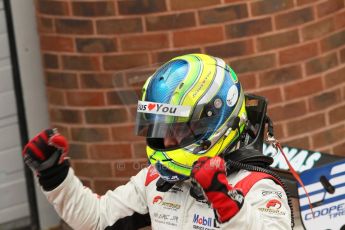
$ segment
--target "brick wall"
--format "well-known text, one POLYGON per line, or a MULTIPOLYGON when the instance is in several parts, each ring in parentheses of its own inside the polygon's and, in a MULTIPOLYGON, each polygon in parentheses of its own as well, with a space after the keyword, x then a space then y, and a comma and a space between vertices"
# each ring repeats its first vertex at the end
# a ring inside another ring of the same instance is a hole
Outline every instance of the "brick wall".
POLYGON ((277 134, 284 144, 304 148, 323 151, 345 156, 345 41, 345 0, 266 0, 262 1, 220 0, 101 0, 94 1, 60 0, 36 0, 37 17, 52 126, 60 128, 61 132, 67 136, 71 143, 71 154, 74 168, 85 184, 102 193, 108 189, 123 183, 146 162, 144 139, 132 135, 133 117, 136 102, 133 90, 139 91, 142 81, 137 79, 139 73, 119 74, 124 69, 166 61, 172 57, 185 53, 198 52, 206 53, 224 58, 238 74, 246 91, 266 96, 270 100, 269 112, 275 123, 277 134), (129 106, 124 106, 123 101, 129 106))

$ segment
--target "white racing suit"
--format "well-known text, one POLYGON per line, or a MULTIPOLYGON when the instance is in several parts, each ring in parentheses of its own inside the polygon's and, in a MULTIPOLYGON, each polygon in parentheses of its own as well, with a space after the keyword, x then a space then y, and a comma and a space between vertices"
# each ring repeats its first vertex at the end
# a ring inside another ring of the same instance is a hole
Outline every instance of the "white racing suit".
POLYGON ((204 200, 198 201, 190 195, 191 182, 187 181, 177 183, 167 192, 158 192, 155 187, 159 176, 153 166, 141 170, 137 175, 133 176, 127 184, 118 187, 102 196, 95 194, 89 189, 83 186, 79 179, 74 174, 74 170, 70 168, 67 176, 59 186, 48 192, 44 191, 49 201, 53 205, 60 216, 74 229, 103 229, 110 228, 123 220, 128 221, 138 221, 134 218, 125 218, 141 214, 150 214, 152 230, 167 230, 180 229, 185 230, 198 229, 209 230, 232 229, 250 229, 254 230, 267 229, 291 229, 291 214, 286 195, 282 187, 272 179, 267 179, 267 174, 263 175, 259 173, 242 170, 228 176, 229 183, 242 191, 245 196, 243 205, 237 214, 224 224, 216 221, 214 209, 204 200))

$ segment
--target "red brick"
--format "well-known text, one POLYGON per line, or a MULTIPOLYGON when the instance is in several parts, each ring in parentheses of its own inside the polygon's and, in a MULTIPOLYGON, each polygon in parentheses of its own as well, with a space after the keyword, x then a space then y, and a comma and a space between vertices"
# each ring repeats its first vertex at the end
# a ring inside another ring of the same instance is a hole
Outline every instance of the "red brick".
MULTIPOLYGON (((81 182, 84 187, 91 188, 92 190, 94 189, 92 185, 93 183, 91 182, 93 181, 85 178, 79 178, 81 182)), ((61 227, 63 228, 67 228, 66 226, 67 224, 63 222, 62 224, 61 222, 61 227)), ((73 163, 72 164, 73 166, 73 163)))
POLYGON ((77 106, 100 106, 105 105, 105 101, 104 94, 103 92, 91 92, 73 91, 69 91, 71 92, 66 92, 67 100, 68 105, 77 106))
POLYGON ((280 89, 278 88, 273 88, 269 89, 261 90, 255 92, 255 94, 262 96, 267 98, 270 105, 272 105, 276 103, 278 103, 282 101, 282 94, 280 89))
POLYGON ((309 137, 298 137, 298 138, 290 140, 291 141, 284 141, 284 145, 285 145, 297 148, 304 149, 310 149, 311 147, 310 141, 309 137))
POLYGON ((155 63, 164 63, 175 57, 180 56, 185 54, 194 53, 201 53, 201 49, 199 48, 192 48, 188 49, 188 47, 187 47, 182 50, 172 50, 160 51, 153 53, 151 53, 152 57, 152 62, 155 63))
POLYGON ((244 91, 248 91, 247 90, 256 88, 257 84, 257 79, 255 75, 253 74, 242 74, 238 76, 239 80, 240 81, 242 86, 244 90, 244 91))
POLYGON ((67 70, 72 70, 89 71, 93 71, 100 70, 100 61, 98 57, 94 56, 79 56, 73 55, 75 56, 69 56, 64 55, 62 58, 63 68, 67 70))
POLYGON ((338 13, 337 11, 337 15, 336 13, 334 19, 335 23, 335 26, 337 29, 345 27, 345 11, 341 12, 338 13))
POLYGON ((227 25, 225 28, 227 37, 230 38, 236 38, 249 36, 261 34, 266 33, 272 31, 272 23, 271 18, 267 17, 267 18, 258 19, 227 25))
POLYGON ((341 102, 341 93, 340 89, 335 89, 335 90, 324 92, 309 99, 309 107, 311 111, 324 110, 329 107, 339 103, 341 102))
POLYGON ((330 110, 328 114, 329 114, 330 123, 332 124, 339 123, 344 121, 345 107, 345 105, 340 105, 335 108, 331 110, 330 110))
POLYGON ((288 146, 296 148, 305 149, 311 149, 311 139, 308 134, 307 136, 303 137, 299 137, 295 139, 294 139, 284 142, 284 146, 286 144, 288 146))
POLYGON ((129 144, 93 144, 90 148, 90 155, 91 159, 108 160, 114 159, 118 159, 131 158, 131 145, 129 144))
POLYGON ((342 0, 327 0, 329 1, 323 2, 321 3, 316 6, 317 12, 318 17, 322 17, 335 12, 339 10, 344 8, 344 1, 342 0))
POLYGON ((64 96, 64 92, 60 90, 47 89, 46 91, 47 93, 48 103, 51 105, 64 105, 66 104, 64 96))
POLYGON ((287 100, 294 99, 301 97, 310 95, 318 93, 323 90, 322 81, 321 77, 316 77, 318 78, 309 79, 302 82, 297 82, 291 85, 286 86, 284 87, 285 95, 287 100))
POLYGON ((177 0, 173 0, 175 1, 171 1, 170 4, 172 10, 177 10, 177 11, 181 10, 192 9, 199 9, 203 7, 215 5, 219 4, 222 1, 220 0, 201 0, 193 1, 177 0))
POLYGON ((142 88, 142 87, 148 78, 150 76, 155 72, 158 67, 157 65, 157 67, 151 70, 150 69, 138 70, 128 71, 130 72, 125 73, 124 77, 125 79, 125 85, 130 87, 134 89, 132 90, 139 88, 137 87, 142 88))
POLYGON ((166 6, 165 1, 149 0, 133 0, 129 1, 125 0, 120 0, 116 3, 118 3, 118 7, 119 11, 120 14, 129 15, 145 14, 152 13, 162 12, 166 11, 166 6))
POLYGON ((39 16, 41 17, 36 17, 37 24, 38 28, 38 31, 42 34, 47 33, 51 33, 55 31, 54 23, 52 18, 43 17, 39 16))
POLYGON ((302 28, 302 36, 304 40, 309 40, 322 37, 328 34, 333 31, 334 31, 335 27, 333 18, 327 18, 324 20, 315 22, 302 28))
POLYGON ((300 65, 295 65, 293 66, 285 67, 278 69, 273 70, 262 73, 259 76, 259 86, 261 87, 263 86, 278 85, 286 83, 297 80, 302 78, 302 69, 300 65))
POLYGON ((73 14, 77 16, 83 16, 87 17, 98 16, 110 16, 115 15, 115 9, 114 2, 110 1, 99 1, 91 2, 77 1, 73 1, 72 4, 73 14))
POLYGON ((150 34, 146 35, 144 34, 140 34, 142 35, 130 36, 124 37, 120 40, 122 49, 124 51, 141 51, 146 50, 151 51, 151 50, 167 48, 169 47, 169 43, 168 34, 150 34))
POLYGON ((108 38, 78 38, 77 37, 76 42, 77 51, 81 53, 99 53, 116 52, 117 50, 117 43, 116 39, 108 38))
POLYGON ((53 54, 45 54, 44 53, 43 58, 44 67, 50 69, 58 69, 59 67, 59 63, 58 56, 53 54))
POLYGON ((342 143, 337 145, 333 147, 333 151, 334 155, 342 156, 345 157, 345 150, 344 152, 345 146, 345 142, 342 143))
POLYGON ((74 51, 74 47, 73 40, 72 38, 56 36, 41 36, 40 39, 41 49, 45 51, 67 52, 72 52, 74 51))
MULTIPOLYGON (((131 123, 135 123, 136 122, 137 110, 137 105, 133 105, 129 106, 129 119, 131 123)), ((141 98, 140 96, 139 100, 141 98)))
POLYGON ((314 20, 314 18, 313 11, 311 7, 307 7, 305 8, 296 10, 285 13, 280 14, 276 16, 275 17, 275 21, 277 29, 288 28, 288 27, 297 26, 308 22, 314 20))
POLYGON ((178 31, 173 33, 173 41, 174 47, 179 47, 195 45, 201 45, 209 43, 213 43, 218 42, 224 40, 224 36, 222 27, 208 27, 204 28, 199 28, 191 30, 178 31))
POLYGON ((273 121, 281 121, 293 119, 304 115, 307 113, 307 109, 305 101, 297 101, 299 102, 294 102, 288 103, 281 105, 273 106, 269 108, 269 114, 273 121))
POLYGON ((334 71, 324 76, 325 82, 326 87, 328 88, 345 83, 344 72, 345 74, 345 67, 341 67, 343 68, 334 71))
POLYGON ((322 72, 332 68, 338 65, 338 61, 336 53, 332 53, 330 54, 316 58, 307 62, 306 65, 306 71, 307 75, 318 74, 322 72))
POLYGON ((325 118, 323 114, 316 114, 318 115, 307 116, 309 117, 304 117, 301 119, 300 119, 293 121, 288 122, 287 127, 288 134, 289 136, 294 135, 296 135, 310 132, 316 130, 325 126, 326 124, 325 118))
POLYGON ((71 143, 69 147, 70 147, 69 154, 68 154, 73 160, 76 159, 86 159, 88 158, 87 153, 87 149, 86 144, 81 144, 71 143))
POLYGON ((45 73, 46 77, 46 84, 48 87, 64 89, 73 89, 78 88, 78 82, 76 74, 60 72, 47 72, 45 73))
POLYGON ((68 129, 69 125, 61 124, 56 124, 52 123, 51 126, 53 128, 59 129, 58 130, 58 132, 62 135, 68 139, 66 140, 70 140, 72 139, 70 134, 69 127, 68 129))
POLYGON ((56 31, 59 33, 71 34, 75 34, 88 35, 93 34, 93 28, 92 21, 90 20, 70 19, 55 19, 56 31))
POLYGON ((341 62, 344 63, 345 61, 345 48, 340 50, 340 54, 341 62))
POLYGON ((263 0, 265 1, 261 1, 253 2, 251 4, 252 13, 255 17, 256 16, 267 14, 270 14, 281 11, 286 10, 292 8, 294 4, 293 1, 294 0, 263 0))
POLYGON ((273 49, 275 49, 291 45, 299 43, 299 38, 298 31, 296 30, 291 30, 293 31, 289 31, 275 34, 261 37, 257 39, 257 46, 259 51, 265 51, 273 49))
POLYGON ((128 181, 128 179, 114 179, 111 178, 107 179, 95 179, 94 182, 95 187, 94 191, 98 194, 101 195, 105 194, 108 190, 113 190, 119 186, 122 185, 126 184, 128 181))
POLYGON ((101 163, 91 162, 93 163, 87 162, 74 162, 74 167, 73 167, 75 171, 77 176, 83 176, 91 178, 98 177, 108 177, 112 176, 111 165, 110 163, 101 163))
POLYGON ((297 0, 297 4, 298 6, 312 3, 315 3, 315 0, 297 0))
MULTIPOLYGON (((199 20, 201 24, 207 24, 222 23, 230 21, 246 18, 248 17, 248 13, 247 4, 238 4, 236 5, 226 5, 219 7, 209 9, 205 10, 200 10, 198 16, 199 16, 199 20)), ((192 2, 194 1, 190 1, 188 2, 192 2)))
POLYGON ((96 89, 103 89, 110 88, 110 89, 114 88, 123 87, 124 85, 123 78, 121 77, 116 77, 114 74, 110 73, 109 74, 103 73, 92 73, 90 74, 81 74, 80 77, 81 87, 83 88, 96 89))
POLYGON ((134 154, 134 158, 145 158, 147 157, 146 148, 146 142, 136 142, 138 143, 133 143, 134 154))
POLYGON ((207 54, 223 58, 231 57, 242 56, 248 55, 254 53, 253 40, 245 40, 243 41, 229 42, 217 45, 215 45, 209 46, 205 48, 207 54))
POLYGON ((136 161, 126 162, 120 162, 122 161, 116 162, 114 163, 115 175, 117 177, 130 177, 135 175, 142 169, 146 167, 147 167, 147 160, 140 160, 142 161, 137 160, 136 161))
POLYGON ((121 34, 134 33, 141 32, 143 31, 141 18, 121 18, 117 19, 110 19, 98 20, 96 23, 97 33, 102 34, 111 34, 109 35, 117 34, 121 34))
POLYGON ((286 49, 279 52, 279 59, 281 65, 285 64, 303 61, 304 60, 309 59, 318 55, 318 52, 317 43, 307 43, 309 44, 304 44, 299 46, 286 49))
POLYGON ((86 123, 91 124, 109 124, 124 123, 128 121, 128 116, 127 112, 125 108, 114 108, 110 109, 95 109, 85 110, 85 115, 86 123))
POLYGON ((107 93, 107 101, 109 105, 131 105, 135 104, 136 105, 138 101, 138 98, 137 91, 136 91, 132 89, 130 90, 119 90, 108 92, 107 93))
POLYGON ((266 54, 264 55, 263 55, 236 60, 231 63, 230 63, 236 73, 243 73, 245 72, 256 71, 271 68, 275 66, 275 55, 273 54, 266 54))
POLYGON ((186 12, 188 13, 181 13, 165 15, 158 16, 154 15, 155 16, 149 16, 145 18, 146 27, 148 31, 168 30, 179 29, 183 28, 194 27, 196 24, 194 13, 190 12, 186 12))
POLYGON ((232 3, 243 2, 247 0, 225 0, 225 3, 232 3))
POLYGON ((323 131, 316 134, 312 136, 313 143, 315 148, 331 145, 331 144, 344 139, 345 131, 344 125, 340 125, 323 131))
POLYGON ((338 32, 332 35, 321 40, 321 47, 323 52, 326 52, 330 50, 338 48, 344 45, 345 45, 345 30, 338 32))
POLYGON ((274 123, 274 134, 276 138, 280 139, 285 137, 284 131, 283 129, 283 125, 278 123, 274 123))
POLYGON ((113 76, 112 83, 113 81, 113 87, 112 87, 113 89, 120 88, 121 88, 127 84, 124 82, 124 78, 125 74, 124 76, 125 73, 123 73, 120 71, 116 73, 113 76))
POLYGON ((146 66, 149 64, 148 55, 145 53, 138 53, 136 54, 121 54, 117 55, 105 56, 103 57, 103 61, 104 69, 107 70, 120 70, 132 68, 142 66, 146 66))
POLYGON ((38 10, 40 13, 50 15, 68 15, 68 3, 63 1, 58 1, 48 0, 50 1, 42 0, 38 0, 37 2, 36 0, 38 10))
POLYGON ((72 140, 77 141, 89 143, 87 142, 97 142, 108 141, 110 140, 110 136, 109 131, 107 128, 71 128, 72 138, 72 140))
POLYGON ((333 155, 332 148, 330 147, 327 148, 327 147, 324 148, 316 149, 316 151, 319 151, 326 154, 333 155))
POLYGON ((49 112, 50 112, 50 118, 52 122, 65 123, 78 124, 82 123, 82 115, 81 111, 77 110, 69 109, 65 109, 51 108, 49 112))
POLYGON ((145 137, 140 136, 136 136, 134 132, 134 126, 132 125, 126 125, 124 126, 118 126, 114 128, 112 128, 112 137, 114 141, 124 141, 128 142, 139 141, 144 141, 145 139, 145 137))

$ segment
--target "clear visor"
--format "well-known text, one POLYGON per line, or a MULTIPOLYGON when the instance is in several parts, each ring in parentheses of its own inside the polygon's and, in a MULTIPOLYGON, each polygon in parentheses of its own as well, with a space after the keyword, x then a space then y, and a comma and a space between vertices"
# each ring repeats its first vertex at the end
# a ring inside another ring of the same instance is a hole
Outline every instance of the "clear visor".
MULTIPOLYGON (((138 106, 135 133, 140 136, 144 136, 148 138, 156 138, 165 139, 165 141, 170 141, 169 148, 182 147, 195 142, 199 140, 209 132, 212 131, 209 124, 209 119, 206 118, 194 120, 189 118, 190 108, 183 106, 173 106, 159 103, 141 102, 139 100, 138 106), (170 113, 174 112, 174 114, 170 113)), ((163 148, 167 146, 162 146, 163 148)))

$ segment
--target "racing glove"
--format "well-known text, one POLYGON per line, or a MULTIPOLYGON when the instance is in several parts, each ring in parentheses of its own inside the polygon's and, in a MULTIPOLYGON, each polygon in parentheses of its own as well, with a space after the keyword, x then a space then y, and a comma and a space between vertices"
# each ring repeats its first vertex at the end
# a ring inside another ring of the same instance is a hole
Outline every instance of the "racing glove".
POLYGON ((237 190, 230 185, 228 183, 226 175, 226 169, 224 160, 218 156, 213 158, 205 157, 201 157, 194 163, 193 168, 191 173, 192 181, 202 188, 204 192, 207 199, 215 211, 217 220, 221 223, 227 222, 234 216, 235 216, 242 206, 244 201, 244 197, 241 191, 237 190))
POLYGON ((25 163, 35 172, 39 179, 39 183, 40 183, 44 190, 48 191, 52 190, 58 186, 66 177, 68 173, 69 166, 69 162, 66 158, 68 151, 68 143, 65 137, 58 133, 57 129, 46 129, 40 133, 26 144, 24 148, 22 153, 25 163))

